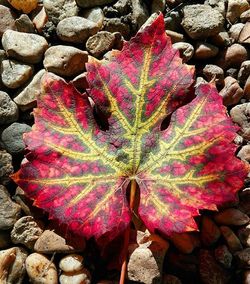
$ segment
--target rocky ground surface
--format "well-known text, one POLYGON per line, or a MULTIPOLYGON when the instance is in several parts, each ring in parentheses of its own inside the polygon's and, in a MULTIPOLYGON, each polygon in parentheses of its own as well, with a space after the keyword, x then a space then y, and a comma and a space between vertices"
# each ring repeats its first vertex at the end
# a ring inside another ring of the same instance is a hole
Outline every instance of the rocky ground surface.
MULTIPOLYGON (((245 161, 250 162, 250 55, 250 0, 220 0, 192 1, 170 0, 73 0, 13 1, 0 0, 0 60, 1 66, 0 93, 0 275, 1 283, 73 283, 117 283, 120 274, 114 270, 108 270, 98 254, 94 244, 89 242, 77 249, 55 232, 42 212, 33 207, 20 188, 15 186, 9 179, 9 174, 18 169, 24 156, 24 146, 21 134, 30 130, 33 123, 32 111, 36 104, 36 97, 40 91, 40 81, 46 69, 74 83, 81 92, 86 88, 85 71, 84 63, 88 61, 88 54, 98 58, 107 57, 110 49, 121 49, 124 40, 129 40, 153 12, 162 11, 165 17, 166 33, 171 37, 174 48, 179 49, 184 62, 196 66, 197 82, 214 80, 233 121, 240 126, 239 134, 235 141, 240 147, 237 155, 245 161)), ((196 233, 185 233, 165 242, 162 249, 157 256, 153 255, 147 243, 130 250, 131 254, 128 270, 128 276, 132 283, 160 283, 160 277, 165 284, 196 283, 214 284, 235 283, 250 284, 250 189, 246 180, 245 188, 239 192, 238 202, 226 206, 218 212, 204 212, 198 220, 200 231, 196 233)))

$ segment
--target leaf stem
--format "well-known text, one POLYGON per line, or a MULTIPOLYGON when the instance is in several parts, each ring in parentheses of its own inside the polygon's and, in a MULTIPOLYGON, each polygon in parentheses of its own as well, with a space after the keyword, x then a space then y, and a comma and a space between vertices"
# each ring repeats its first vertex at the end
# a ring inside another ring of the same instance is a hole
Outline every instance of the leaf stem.
MULTIPOLYGON (((127 258, 129 242, 130 234, 130 224, 129 224, 125 232, 124 242, 123 253, 122 257, 123 257, 122 261, 122 265, 120 279, 119 284, 124 284, 125 282, 126 275, 127 271, 127 258)), ((133 212, 134 205, 135 201, 136 187, 136 182, 135 180, 131 180, 131 188, 130 193, 129 204, 131 212, 133 212)))

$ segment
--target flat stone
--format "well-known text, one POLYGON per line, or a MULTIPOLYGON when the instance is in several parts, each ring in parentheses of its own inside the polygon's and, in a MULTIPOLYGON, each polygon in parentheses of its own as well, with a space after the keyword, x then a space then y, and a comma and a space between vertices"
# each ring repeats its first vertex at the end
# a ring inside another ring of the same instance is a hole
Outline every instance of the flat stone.
POLYGON ((228 225, 241 226, 246 224, 249 223, 249 219, 250 220, 248 216, 239 210, 235 208, 228 208, 224 210, 215 214, 214 218, 217 223, 223 225, 228 225))
POLYGON ((115 35, 109 32, 105 31, 101 31, 94 35, 89 38, 86 44, 86 48, 89 53, 98 58, 106 52, 112 49, 115 43, 116 37, 115 39, 115 35))
POLYGON ((4 185, 6 185, 8 184, 10 180, 9 175, 13 173, 14 169, 13 171, 12 160, 12 156, 4 150, 0 150, 0 183, 4 185))
POLYGON ((242 13, 250 8, 250 6, 247 0, 228 0, 228 6, 226 15, 226 19, 232 24, 236 22, 240 17, 240 16, 242 13))
POLYGON ((102 28, 104 20, 104 14, 101 8, 99 7, 95 7, 93 8, 84 10, 81 15, 83 17, 90 21, 95 22, 98 28, 102 28))
POLYGON ((239 38, 239 43, 250 44, 250 22, 246 22, 244 26, 240 33, 239 38))
POLYGON ((75 16, 71 17, 61 20, 57 26, 57 34, 59 38, 63 41, 77 43, 82 43, 87 40, 90 36, 96 34, 99 29, 98 25, 94 22, 81 17, 75 16))
MULTIPOLYGON (((37 252, 49 254, 51 254, 55 252, 58 253, 67 253, 72 252, 79 251, 79 249, 76 249, 72 246, 67 244, 67 241, 62 237, 54 232, 49 230, 45 230, 40 236, 38 240, 37 240, 33 249, 37 252)), ((84 243, 81 250, 83 250, 85 246, 85 244, 84 243)))
POLYGON ((15 24, 17 29, 17 31, 27 33, 35 33, 35 29, 33 24, 29 17, 27 16, 29 15, 23 14, 19 17, 19 18, 15 20, 15 24))
POLYGON ((43 57, 44 51, 48 48, 48 44, 45 38, 39 35, 28 33, 24 33, 15 31, 7 30, 3 35, 2 40, 2 44, 4 49, 9 57, 12 57, 23 62, 28 63, 37 63, 41 61, 43 57))
POLYGON ((5 230, 12 229, 16 221, 20 218, 21 212, 21 207, 17 204, 11 200, 10 195, 9 195, 7 190, 4 186, 0 185, 0 230, 5 230))
POLYGON ((232 120, 240 126, 239 134, 245 139, 248 140, 250 139, 250 121, 249 123, 250 117, 250 103, 245 103, 237 105, 230 110, 230 115, 232 120))
POLYGON ((9 88, 14 89, 18 88, 25 84, 31 77, 33 74, 33 66, 18 62, 18 61, 7 59, 9 60, 3 60, 2 62, 1 75, 2 81, 5 86, 9 88))
POLYGON ((75 0, 44 0, 43 3, 45 9, 49 19, 51 21, 55 24, 57 24, 62 20, 69 17, 76 16, 78 15, 79 9, 77 5, 75 0))
POLYGON ((30 282, 34 284, 57 284, 58 282, 57 270, 55 265, 52 261, 41 254, 37 253, 31 253, 27 258, 25 264, 26 270, 28 275, 30 279, 30 282))
POLYGON ((8 30, 15 30, 16 28, 15 24, 15 20, 16 16, 15 13, 11 11, 12 10, 7 7, 2 5, 0 5, 0 38, 1 38, 5 31, 8 30))
POLYGON ((214 9, 207 5, 202 5, 198 4, 196 5, 186 5, 183 10, 184 16, 181 24, 185 30, 188 35, 193 39, 197 39, 206 38, 218 34, 223 28, 224 23, 224 19, 221 13, 216 9, 214 9))
POLYGON ((194 54, 194 58, 199 60, 206 60, 216 56, 218 54, 219 50, 219 48, 211 44, 204 42, 197 42, 196 45, 194 54))
POLYGON ((85 70, 85 63, 87 62, 88 58, 88 53, 86 52, 71 46, 59 45, 55 46, 53 46, 48 49, 45 54, 44 65, 45 69, 56 74, 60 76, 75 76, 79 74, 83 71, 85 70))
POLYGON ((9 124, 13 122, 17 121, 18 117, 18 108, 16 104, 12 101, 8 94, 2 91, 0 91, 0 125, 9 124))
POLYGON ((190 43, 184 42, 176 42, 178 43, 174 43, 172 47, 175 49, 179 50, 181 58, 182 58, 184 63, 189 61, 193 56, 194 52, 194 48, 190 43))
POLYGON ((28 249, 33 249, 35 243, 43 231, 42 226, 36 222, 32 216, 25 216, 21 218, 15 223, 13 228, 11 232, 11 239, 14 244, 21 244, 25 245, 28 249))
POLYGON ((109 4, 115 1, 116 0, 76 0, 76 2, 80 7, 85 8, 94 7, 98 6, 105 5, 109 4))
POLYGON ((41 85, 40 87, 41 80, 46 71, 43 69, 36 74, 35 75, 30 82, 14 99, 14 101, 22 111, 25 111, 31 109, 36 106, 36 101, 37 97, 41 94, 41 85))
POLYGON ((2 140, 6 150, 11 154, 19 154, 23 152, 25 148, 25 145, 23 141, 23 134, 28 132, 31 131, 31 127, 29 125, 22 123, 18 123, 14 122, 2 132, 1 137, 2 140))

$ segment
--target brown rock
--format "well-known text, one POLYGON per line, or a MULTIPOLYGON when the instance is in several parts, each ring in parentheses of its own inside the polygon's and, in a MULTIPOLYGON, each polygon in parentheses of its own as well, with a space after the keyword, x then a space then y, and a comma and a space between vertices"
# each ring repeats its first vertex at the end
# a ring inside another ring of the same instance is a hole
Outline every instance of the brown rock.
POLYGON ((245 84, 244 89, 244 97, 247 99, 249 99, 250 97, 250 74, 245 84))
POLYGON ((243 62, 242 63, 240 67, 240 69, 238 73, 238 81, 241 83, 239 84, 245 85, 246 81, 250 75, 250 60, 247 60, 243 62))
POLYGON ((247 225, 247 226, 240 229, 239 229, 237 234, 242 244, 247 247, 250 247, 250 225, 247 225))
POLYGON ((238 157, 244 161, 249 162, 250 162, 250 145, 244 145, 240 150, 237 155, 238 157))
POLYGON ((0 150, 0 180, 1 184, 6 185, 8 184, 10 180, 9 175, 13 173, 14 169, 13 171, 12 160, 12 156, 4 150, 0 150))
POLYGON ((250 270, 246 270, 245 272, 244 270, 243 280, 243 284, 250 284, 250 270))
POLYGON ((35 10, 32 17, 32 21, 35 27, 40 34, 41 32, 48 20, 48 16, 47 15, 44 7, 43 6, 39 6, 38 9, 35 10))
POLYGON ((167 274, 165 275, 164 275, 162 284, 182 284, 181 280, 177 277, 175 275, 167 274))
POLYGON ((226 15, 226 19, 232 24, 236 22, 240 17, 240 16, 244 11, 248 10, 250 6, 247 0, 228 0, 228 6, 226 15))
POLYGON ((244 249, 240 251, 235 253, 235 256, 238 262, 241 267, 249 268, 250 264, 250 248, 245 248, 247 249, 244 249))
POLYGON ((71 81, 75 87, 77 89, 81 92, 82 92, 88 88, 89 86, 88 82, 87 81, 87 77, 86 79, 87 72, 85 72, 77 76, 71 81))
POLYGON ((241 244, 239 239, 238 238, 230 228, 226 226, 221 226, 220 229, 223 236, 226 241, 228 247, 231 253, 234 253, 243 249, 242 245, 241 244))
POLYGON ((250 121, 249 123, 250 115, 250 103, 243 103, 245 104, 241 104, 237 105, 230 110, 230 115, 232 120, 240 126, 239 134, 245 139, 249 140, 250 138, 250 121))
POLYGON ((250 9, 248 10, 247 10, 240 15, 240 18, 241 22, 245 23, 246 22, 250 21, 250 9))
POLYGON ((246 22, 244 26, 240 33, 239 38, 239 43, 250 44, 250 22, 246 22))
POLYGON ((229 76, 227 77, 226 77, 224 81, 225 85, 223 89, 221 90, 219 94, 222 96, 224 105, 227 106, 235 104, 239 102, 239 101, 242 97, 244 93, 242 89, 239 85, 236 79, 229 76))
POLYGON ((211 218, 207 217, 208 216, 203 216, 201 226, 201 239, 204 245, 209 246, 217 242, 221 235, 220 231, 218 227, 211 218))
POLYGON ((171 240, 180 252, 188 254, 192 252, 195 248, 200 246, 200 241, 198 237, 198 235, 191 233, 182 233, 178 234, 173 234, 175 235, 171 236, 171 240))
POLYGON ((219 51, 218 47, 215 46, 211 44, 203 42, 198 42, 196 45, 194 56, 195 59, 205 60, 216 56, 217 55, 219 51))
MULTIPOLYGON (((65 239, 54 232, 49 230, 45 230, 38 239, 35 244, 34 249, 36 252, 50 254, 55 252, 60 253, 69 253, 77 251, 79 251, 79 249, 75 249, 75 248, 67 244, 66 240, 65 239)), ((82 244, 84 245, 81 250, 83 250, 86 244, 82 244)))
POLYGON ((230 268, 232 263, 233 257, 229 250, 228 250, 227 246, 223 245, 217 247, 214 252, 215 259, 216 259, 218 263, 219 263, 224 267, 228 269, 230 268))
POLYGON ((203 74, 208 82, 215 79, 216 84, 221 86, 222 85, 224 84, 224 70, 218 66, 216 65, 211 64, 207 64, 203 69, 203 74))
POLYGON ((229 30, 229 34, 231 39, 232 39, 233 42, 238 42, 239 36, 244 26, 244 24, 242 23, 237 23, 233 25, 232 25, 229 30))
POLYGON ((35 29, 33 24, 29 17, 27 16, 29 15, 23 14, 17 19, 16 19, 15 23, 17 30, 17 31, 21 32, 30 33, 35 33, 35 29))
POLYGON ((193 56, 194 52, 194 48, 193 47, 190 43, 184 42, 176 42, 178 43, 174 43, 172 47, 175 49, 179 50, 180 54, 180 55, 182 58, 184 63, 189 61, 193 56))
POLYGON ((216 35, 212 37, 211 38, 211 42, 215 45, 221 47, 223 47, 230 46, 232 42, 231 37, 230 39, 229 35, 227 31, 223 31, 221 32, 216 35))
POLYGON ((240 192, 240 198, 239 209, 243 212, 248 215, 250 215, 250 188, 245 188, 244 190, 240 192))
POLYGON ((248 216, 239 210, 234 208, 229 208, 217 213, 214 217, 215 221, 219 224, 224 225, 232 225, 239 226, 247 224, 249 221, 250 220, 248 216))
POLYGON ((183 42, 185 41, 184 35, 180 33, 170 30, 166 30, 166 34, 171 38, 172 43, 183 42))
POLYGON ((7 30, 14 30, 16 29, 15 24, 15 17, 16 17, 14 13, 7 7, 2 5, 0 5, 0 38, 2 37, 3 33, 7 30))

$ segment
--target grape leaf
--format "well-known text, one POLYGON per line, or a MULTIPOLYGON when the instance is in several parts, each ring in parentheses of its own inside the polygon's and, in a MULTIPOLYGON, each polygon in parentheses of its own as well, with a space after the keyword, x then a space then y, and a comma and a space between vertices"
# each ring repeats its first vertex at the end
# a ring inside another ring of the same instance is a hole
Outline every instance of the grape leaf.
POLYGON ((242 187, 247 171, 246 165, 234 156, 236 148, 232 141, 238 128, 234 126, 227 114, 221 98, 212 84, 203 84, 196 88, 196 98, 182 107, 189 95, 187 91, 193 82, 193 67, 183 64, 176 50, 171 47, 171 42, 165 33, 163 16, 159 15, 152 23, 147 25, 133 38, 124 44, 122 51, 113 51, 110 60, 101 61, 91 58, 87 65, 89 88, 88 93, 98 107, 108 118, 108 130, 101 130, 96 122, 87 95, 78 93, 72 85, 51 74, 44 77, 42 94, 37 98, 38 107, 34 110, 35 122, 31 132, 25 135, 24 139, 29 151, 26 162, 12 177, 34 202, 35 205, 49 212, 49 216, 68 226, 71 231, 89 238, 93 236, 97 239, 104 235, 110 240, 126 229, 130 222, 131 214, 126 196, 128 184, 135 179, 140 191, 139 216, 151 232, 157 230, 168 236, 175 232, 196 230, 197 226, 193 217, 199 214, 200 209, 216 210, 216 206, 235 199, 235 193, 242 187), (166 130, 161 130, 162 121, 171 114, 171 121, 166 130))

